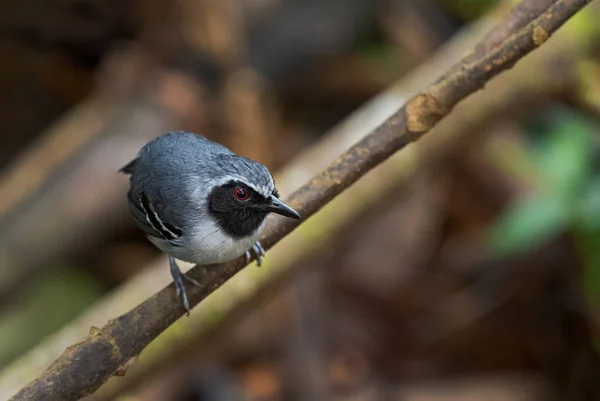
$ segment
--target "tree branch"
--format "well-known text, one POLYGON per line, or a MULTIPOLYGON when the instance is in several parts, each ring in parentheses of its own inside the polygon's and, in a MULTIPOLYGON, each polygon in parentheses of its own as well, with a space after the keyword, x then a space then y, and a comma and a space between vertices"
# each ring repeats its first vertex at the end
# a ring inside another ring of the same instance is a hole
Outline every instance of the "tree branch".
MULTIPOLYGON (((484 56, 488 52, 492 50, 498 44, 505 40, 515 32, 522 28, 549 8, 552 4, 554 0, 526 0, 519 3, 512 8, 509 14, 503 22, 490 31, 478 45, 476 45, 473 52, 465 57, 461 62, 463 64, 474 62, 480 57, 484 56)), ((453 68, 457 68, 461 64, 456 64, 453 68)), ((506 4, 511 1, 505 1, 506 4)), ((450 69, 454 72, 456 70, 450 69)))
MULTIPOLYGON (((467 145, 490 133, 490 124, 507 116, 518 119, 570 91, 577 82, 574 60, 580 61, 584 56, 570 55, 574 45, 571 40, 563 40, 558 47, 553 43, 525 60, 509 72, 493 80, 481 91, 464 100, 457 108, 412 148, 393 156, 377 168, 376 173, 363 178, 317 213, 312 220, 297 228, 299 235, 292 241, 280 244, 272 250, 265 264, 266 272, 245 269, 235 277, 236 285, 223 287, 217 297, 206 299, 188 320, 176 322, 178 336, 162 335, 143 351, 139 362, 128 371, 126 377, 110 380, 91 396, 86 397, 85 401, 110 401, 125 393, 133 392, 140 385, 160 378, 163 372, 185 365, 193 350, 195 357, 210 349, 214 339, 226 335, 241 320, 301 274, 307 274, 319 266, 312 263, 302 263, 324 251, 329 252, 331 243, 347 232, 348 226, 367 210, 377 207, 377 199, 387 199, 398 186, 406 186, 416 173, 460 152, 467 145), (552 64, 561 67, 549 69, 552 64), (543 52, 551 47, 553 52, 543 52)), ((37 354, 45 352, 37 349, 37 354)))
MULTIPOLYGON (((577 11, 592 0, 558 0, 541 15, 477 59, 466 63, 460 62, 459 68, 452 68, 424 91, 411 99, 385 122, 339 157, 291 196, 288 202, 306 218, 310 216, 369 171, 396 152, 425 134, 467 96, 481 88, 491 78, 514 65, 518 60, 542 44, 577 11)), ((183 314, 172 284, 131 311, 111 321, 101 329, 94 329, 87 339, 70 347, 38 378, 19 391, 11 400, 76 400, 94 391, 142 351, 144 347, 183 314)), ((223 284, 245 266, 241 258, 233 262, 211 267, 197 266, 188 273, 200 281, 201 287, 189 289, 190 303, 196 305, 223 284)), ((297 220, 270 218, 269 228, 261 240, 268 249, 298 226, 297 220)))

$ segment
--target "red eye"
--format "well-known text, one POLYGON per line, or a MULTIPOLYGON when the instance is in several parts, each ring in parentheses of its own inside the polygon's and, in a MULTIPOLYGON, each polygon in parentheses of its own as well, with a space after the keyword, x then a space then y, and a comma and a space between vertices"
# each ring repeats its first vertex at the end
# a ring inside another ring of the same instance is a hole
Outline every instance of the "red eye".
POLYGON ((249 193, 246 189, 238 187, 239 188, 235 188, 233 193, 234 193, 235 198, 240 201, 244 201, 248 199, 249 197, 249 193))

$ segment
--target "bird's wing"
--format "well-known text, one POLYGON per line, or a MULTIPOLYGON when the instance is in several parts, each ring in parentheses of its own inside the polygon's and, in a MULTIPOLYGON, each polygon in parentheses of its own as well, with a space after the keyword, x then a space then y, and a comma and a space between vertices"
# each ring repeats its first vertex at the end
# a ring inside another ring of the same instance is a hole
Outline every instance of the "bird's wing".
POLYGON ((163 239, 169 242, 174 246, 177 246, 178 240, 182 237, 183 233, 182 229, 164 220, 158 212, 153 204, 145 192, 140 191, 137 199, 135 199, 132 191, 128 191, 129 208, 139 227, 148 235, 156 238, 163 239))
POLYGON ((202 185, 193 181, 200 177, 212 178, 215 172, 208 162, 219 156, 235 156, 235 154, 225 147, 202 136, 188 132, 174 131, 158 137, 144 146, 135 159, 119 170, 130 175, 129 207, 139 227, 150 236, 166 240, 175 246, 182 243, 191 220, 198 218, 198 206, 189 200, 186 192, 192 180, 195 188, 202 185))

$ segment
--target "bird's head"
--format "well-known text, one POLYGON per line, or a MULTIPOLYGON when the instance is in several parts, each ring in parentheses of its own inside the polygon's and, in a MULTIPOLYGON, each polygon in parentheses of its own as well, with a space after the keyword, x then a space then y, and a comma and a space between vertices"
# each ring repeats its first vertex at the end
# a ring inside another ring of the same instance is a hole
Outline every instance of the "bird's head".
POLYGON ((252 234, 261 226, 269 213, 275 213, 286 217, 298 219, 302 217, 292 207, 280 200, 271 175, 266 166, 251 160, 237 156, 230 159, 227 168, 223 168, 224 174, 212 180, 213 184, 208 196, 208 208, 210 213, 215 219, 220 228, 228 234, 235 238, 242 238, 252 234))

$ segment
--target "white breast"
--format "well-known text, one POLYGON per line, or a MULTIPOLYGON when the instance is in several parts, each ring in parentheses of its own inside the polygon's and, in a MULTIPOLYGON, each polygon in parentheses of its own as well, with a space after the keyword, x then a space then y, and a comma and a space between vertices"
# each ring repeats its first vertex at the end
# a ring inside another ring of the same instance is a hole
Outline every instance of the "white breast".
POLYGON ((162 240, 153 241, 158 248, 169 253, 178 259, 192 263, 204 265, 225 262, 236 258, 242 255, 251 248, 253 244, 257 241, 264 227, 264 223, 251 235, 238 240, 234 239, 227 235, 214 223, 206 219, 206 223, 196 228, 196 230, 187 237, 183 246, 179 247, 173 247, 169 246, 162 240))

